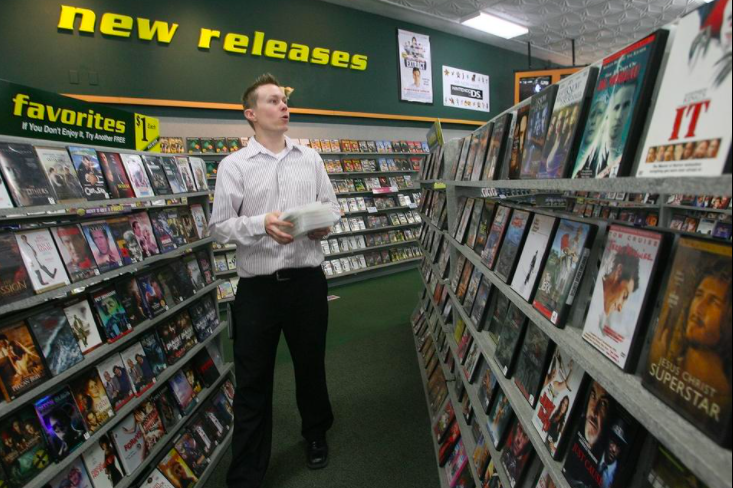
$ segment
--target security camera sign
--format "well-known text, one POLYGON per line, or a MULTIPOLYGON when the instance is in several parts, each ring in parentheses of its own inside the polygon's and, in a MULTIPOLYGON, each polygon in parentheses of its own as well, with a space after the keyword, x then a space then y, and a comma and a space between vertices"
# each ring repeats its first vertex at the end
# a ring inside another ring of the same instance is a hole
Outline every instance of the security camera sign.
POLYGON ((443 66, 443 90, 444 98, 443 102, 444 106, 485 112, 490 112, 489 76, 446 66, 443 66))

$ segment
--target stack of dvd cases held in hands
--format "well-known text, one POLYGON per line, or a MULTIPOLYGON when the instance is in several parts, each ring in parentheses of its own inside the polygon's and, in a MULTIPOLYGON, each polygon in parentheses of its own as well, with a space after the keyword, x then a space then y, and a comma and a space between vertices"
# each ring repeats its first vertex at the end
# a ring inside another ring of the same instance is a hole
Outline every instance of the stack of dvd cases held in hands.
POLYGON ((292 209, 285 212, 281 215, 281 220, 292 223, 294 227, 283 227, 283 231, 290 234, 295 238, 300 237, 314 230, 329 228, 339 220, 334 213, 332 208, 327 204, 320 202, 317 202, 292 209))

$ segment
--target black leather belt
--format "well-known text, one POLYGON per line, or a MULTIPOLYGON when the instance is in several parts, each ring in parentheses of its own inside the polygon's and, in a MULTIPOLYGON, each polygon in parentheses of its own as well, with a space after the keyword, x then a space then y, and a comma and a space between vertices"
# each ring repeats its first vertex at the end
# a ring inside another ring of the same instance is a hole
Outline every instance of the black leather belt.
POLYGON ((255 280, 261 280, 281 282, 285 282, 301 278, 315 275, 321 270, 320 265, 319 267, 297 268, 291 268, 279 270, 269 275, 263 275, 249 278, 255 280))

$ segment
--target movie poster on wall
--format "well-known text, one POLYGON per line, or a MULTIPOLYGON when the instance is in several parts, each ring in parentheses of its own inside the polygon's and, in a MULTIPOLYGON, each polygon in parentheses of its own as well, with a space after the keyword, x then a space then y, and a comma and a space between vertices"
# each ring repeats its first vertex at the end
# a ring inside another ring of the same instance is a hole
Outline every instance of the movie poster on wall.
POLYGON ((433 104, 433 92, 430 39, 428 36, 398 29, 398 40, 400 75, 400 99, 404 101, 433 104))
POLYGON ((490 83, 489 76, 482 74, 446 66, 443 66, 442 70, 443 76, 443 106, 485 112, 490 112, 490 100, 489 91, 490 83))

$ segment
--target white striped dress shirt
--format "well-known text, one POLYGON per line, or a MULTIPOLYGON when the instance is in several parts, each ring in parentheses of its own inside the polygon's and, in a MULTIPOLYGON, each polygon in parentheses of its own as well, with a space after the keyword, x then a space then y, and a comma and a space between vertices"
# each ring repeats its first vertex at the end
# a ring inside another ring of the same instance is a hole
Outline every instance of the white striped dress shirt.
POLYGON ((280 245, 265 232, 264 222, 266 214, 275 211, 283 211, 318 201, 330 204, 335 216, 341 217, 339 204, 320 155, 315 150, 296 144, 286 137, 286 147, 280 154, 274 154, 251 137, 248 146, 222 159, 218 169, 213 207, 209 228, 212 236, 221 244, 236 244, 237 270, 239 276, 244 278, 270 274, 283 269, 319 266, 325 260, 319 240, 313 241, 304 236, 287 245, 280 245))

